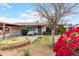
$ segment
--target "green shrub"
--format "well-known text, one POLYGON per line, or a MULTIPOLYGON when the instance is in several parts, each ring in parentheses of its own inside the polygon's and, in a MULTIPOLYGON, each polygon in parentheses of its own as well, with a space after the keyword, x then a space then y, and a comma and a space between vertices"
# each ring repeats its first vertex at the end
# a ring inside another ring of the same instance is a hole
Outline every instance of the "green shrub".
POLYGON ((26 28, 24 28, 21 30, 22 34, 23 35, 27 35, 28 31, 28 29, 26 28))
POLYGON ((55 29, 55 34, 57 35, 64 34, 62 33, 66 30, 65 29, 63 26, 59 26, 59 27, 55 29))
POLYGON ((47 27, 46 30, 47 33, 50 34, 51 34, 51 28, 47 27))

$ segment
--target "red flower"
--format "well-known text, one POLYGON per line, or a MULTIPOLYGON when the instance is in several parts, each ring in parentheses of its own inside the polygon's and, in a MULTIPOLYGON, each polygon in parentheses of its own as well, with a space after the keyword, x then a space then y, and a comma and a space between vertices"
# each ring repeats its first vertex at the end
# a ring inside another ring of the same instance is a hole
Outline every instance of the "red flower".
POLYGON ((69 50, 68 54, 69 56, 73 56, 75 52, 72 48, 71 50, 69 50))
POLYGON ((63 56, 67 56, 68 54, 68 50, 67 49, 63 49, 63 56))
POLYGON ((75 32, 79 33, 79 27, 74 27, 72 28, 71 28, 63 33, 58 40, 54 45, 54 49, 53 47, 54 52, 56 52, 56 56, 70 56, 74 55, 75 51, 76 53, 75 48, 78 47, 79 49, 79 36, 77 35, 73 35, 72 32, 75 33, 75 32), (71 33, 72 35, 73 36, 70 35, 71 33), (65 40, 68 39, 70 40, 65 40))
POLYGON ((79 47, 79 44, 77 43, 74 44, 75 47, 79 47))
POLYGON ((77 27, 76 32, 79 32, 79 27, 77 27))
POLYGON ((72 31, 68 31, 64 32, 65 37, 67 37, 67 39, 70 35, 70 32, 72 31))
POLYGON ((68 47, 69 49, 73 49, 74 48, 74 44, 72 43, 68 43, 68 47))
POLYGON ((57 51, 56 56, 62 56, 63 54, 62 55, 63 49, 61 48, 57 51))
POLYGON ((58 42, 62 42, 60 41, 64 39, 64 38, 62 34, 58 40, 58 42))
POLYGON ((74 40, 75 39, 75 35, 71 36, 72 39, 74 40))
POLYGON ((71 30, 72 32, 76 32, 77 28, 75 27, 74 26, 71 30))
POLYGON ((62 43, 59 45, 63 46, 66 46, 66 42, 63 38, 60 43, 62 43))
POLYGON ((58 43, 57 41, 54 45, 54 50, 53 48, 54 52, 57 52, 60 47, 59 41, 58 43))
POLYGON ((79 36, 75 36, 73 39, 76 43, 79 42, 79 36))

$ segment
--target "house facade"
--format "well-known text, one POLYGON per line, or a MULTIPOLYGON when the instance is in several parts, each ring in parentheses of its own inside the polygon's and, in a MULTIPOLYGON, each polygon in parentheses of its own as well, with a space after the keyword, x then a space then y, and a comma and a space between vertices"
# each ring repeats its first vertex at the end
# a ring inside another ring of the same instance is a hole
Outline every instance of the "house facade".
POLYGON ((26 23, 18 23, 16 24, 21 26, 21 27, 25 26, 28 30, 28 32, 31 31, 29 32, 34 32, 38 34, 39 35, 41 35, 48 30, 46 29, 49 29, 49 24, 48 23, 44 23, 40 22, 41 23, 37 22, 26 22, 28 23, 24 22, 26 23))
MULTIPOLYGON (((1 21, 0 26, 0 37, 4 36, 2 35, 5 34, 5 36, 18 36, 22 35, 21 29, 22 30, 24 26, 25 29, 25 26, 28 30, 28 32, 33 32, 37 34, 38 35, 40 35, 47 34, 48 29, 50 29, 50 27, 49 23, 45 22, 20 22, 12 24, 8 23, 2 23, 1 21), (2 25, 6 24, 5 25, 5 26, 2 25)), ((51 34, 51 30, 50 33, 49 34, 51 34)))
POLYGON ((26 27, 28 30, 29 33, 30 31, 33 32, 37 33, 37 35, 42 35, 45 31, 46 33, 46 31, 49 27, 48 23, 44 23, 32 22, 25 22, 24 24, 24 22, 12 24, 8 23, 3 23, 1 21, 0 26, 0 37, 3 37, 3 35, 8 36, 20 36, 21 34, 22 27, 26 27), (5 26, 3 25, 5 24, 5 26))

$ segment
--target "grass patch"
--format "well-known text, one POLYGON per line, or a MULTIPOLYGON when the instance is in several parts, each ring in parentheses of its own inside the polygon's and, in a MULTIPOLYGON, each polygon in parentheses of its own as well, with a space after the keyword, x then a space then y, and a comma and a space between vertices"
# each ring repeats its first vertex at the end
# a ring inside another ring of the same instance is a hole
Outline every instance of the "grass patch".
POLYGON ((36 40, 33 41, 29 47, 30 49, 34 47, 39 45, 43 46, 51 48, 50 47, 51 43, 51 39, 50 36, 46 35, 48 36, 44 35, 43 36, 39 36, 36 40))
POLYGON ((0 46, 3 46, 13 44, 21 42, 26 40, 28 39, 21 37, 23 38, 19 37, 15 37, 17 38, 9 38, 4 40, 0 40, 0 46))
MULTIPOLYGON (((42 49, 45 50, 46 49, 50 50, 51 41, 51 37, 47 35, 42 35, 44 36, 40 36, 35 40, 28 46, 25 46, 27 47, 23 50, 22 51, 22 55, 26 56, 35 54, 39 54, 38 51, 42 49), (33 52, 34 51, 36 52, 33 52)), ((47 51, 46 50, 46 52, 47 52, 47 51)), ((42 53, 41 52, 41 54, 42 54, 42 53)))
POLYGON ((39 37, 33 42, 31 43, 34 44, 43 43, 48 42, 46 43, 50 43, 50 39, 51 41, 50 36, 41 36, 39 37))

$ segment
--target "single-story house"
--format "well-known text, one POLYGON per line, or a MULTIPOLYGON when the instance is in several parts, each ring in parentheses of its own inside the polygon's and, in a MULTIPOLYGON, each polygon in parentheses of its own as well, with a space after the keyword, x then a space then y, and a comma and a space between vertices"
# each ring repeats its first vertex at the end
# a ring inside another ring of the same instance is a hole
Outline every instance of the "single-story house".
MULTIPOLYGON (((18 36, 22 34, 21 31, 23 26, 24 27, 25 26, 28 30, 29 31, 33 32, 31 31, 38 33, 36 34, 41 35, 49 29, 49 23, 45 22, 20 22, 12 24, 10 23, 6 23, 0 22, 0 35, 1 37, 4 33, 6 37, 7 36, 18 36)), ((50 32, 50 34, 51 34, 51 33, 50 32)))
POLYGON ((13 24, 9 23, 0 22, 0 37, 4 36, 2 35, 9 36, 17 36, 21 35, 21 30, 23 26, 27 27, 28 31, 31 31, 32 33, 32 31, 37 33, 39 35, 43 34, 44 31, 45 33, 47 28, 48 30, 49 26, 48 23, 43 23, 39 22, 41 23, 37 22, 24 22, 26 23, 22 22, 17 23, 13 24))
POLYGON ((43 32, 44 32, 48 31, 46 30, 49 29, 49 24, 45 22, 24 22, 26 23, 22 22, 24 23, 21 22, 16 24, 20 26, 24 26, 29 30, 27 31, 31 31, 32 33, 32 31, 38 34, 39 35, 43 34, 43 32))

